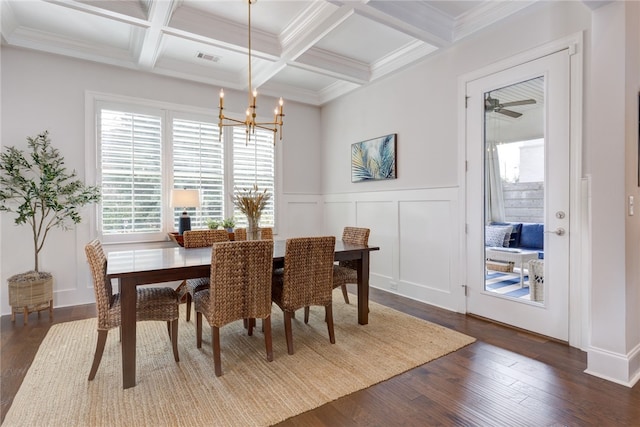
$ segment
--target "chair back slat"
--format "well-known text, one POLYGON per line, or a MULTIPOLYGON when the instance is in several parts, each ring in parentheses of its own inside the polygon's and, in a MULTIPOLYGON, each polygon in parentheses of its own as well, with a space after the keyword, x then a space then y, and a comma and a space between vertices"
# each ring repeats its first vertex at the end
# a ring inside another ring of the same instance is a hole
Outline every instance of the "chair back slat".
POLYGON ((210 294, 207 317, 212 325, 220 327, 235 320, 251 318, 267 318, 271 312, 271 285, 273 260, 273 241, 261 240, 223 243, 218 243, 212 247, 210 286, 210 294))
POLYGON ((227 231, 223 229, 215 230, 208 229, 204 230, 196 230, 184 231, 183 236, 184 248, 195 248, 212 246, 215 243, 229 241, 229 235, 227 231))
POLYGON ((113 302, 113 292, 110 280, 106 279, 107 263, 107 259, 100 241, 95 239, 85 246, 85 252, 92 276, 94 287, 94 292, 96 300, 96 307, 98 314, 98 329, 109 329, 109 310, 113 302))
MULTIPOLYGON (((258 230, 260 230, 260 240, 273 240, 273 229, 269 227, 262 227, 258 230)), ((235 228, 234 231, 234 241, 242 241, 247 240, 247 228, 235 228)))
POLYGON ((261 227, 260 230, 260 239, 265 240, 273 240, 273 229, 270 227, 261 227))
POLYGON ((234 229, 234 240, 237 241, 246 241, 247 239, 247 233, 246 228, 238 228, 234 229))
POLYGON ((335 246, 335 236, 326 236, 324 237, 311 237, 287 239, 285 254, 282 298, 284 309, 293 310, 313 305, 327 306, 332 300, 333 276, 333 265, 335 246))
POLYGON ((368 240, 370 232, 370 229, 366 228, 354 227, 344 227, 342 238, 343 241, 347 243, 357 244, 368 245, 368 240))
MULTIPOLYGON (((368 240, 370 233, 370 228, 352 227, 348 226, 344 228, 342 238, 343 242, 348 243, 355 244, 368 245, 368 240)), ((355 270, 357 265, 356 261, 350 260, 345 261, 340 261, 339 264, 340 266, 349 268, 355 270)))

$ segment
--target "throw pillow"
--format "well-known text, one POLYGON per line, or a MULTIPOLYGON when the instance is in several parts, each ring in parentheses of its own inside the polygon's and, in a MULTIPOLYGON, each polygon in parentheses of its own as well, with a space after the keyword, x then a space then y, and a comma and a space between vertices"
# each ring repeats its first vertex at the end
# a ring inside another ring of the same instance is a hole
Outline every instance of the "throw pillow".
POLYGON ((511 238, 512 230, 513 232, 513 227, 511 226, 505 226, 509 228, 508 229, 505 233, 504 241, 503 243, 503 247, 509 247, 510 242, 511 238))
POLYGON ((508 247, 510 237, 512 228, 511 226, 496 226, 487 225, 485 228, 485 245, 491 247, 508 247))

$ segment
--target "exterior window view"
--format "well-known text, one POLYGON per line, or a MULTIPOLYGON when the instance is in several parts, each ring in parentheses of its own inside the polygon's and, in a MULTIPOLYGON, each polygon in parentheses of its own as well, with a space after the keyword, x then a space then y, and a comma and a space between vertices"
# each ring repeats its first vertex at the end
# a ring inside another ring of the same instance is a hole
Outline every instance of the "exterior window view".
POLYGON ((486 166, 485 171, 487 186, 485 208, 487 220, 485 231, 486 280, 485 291, 516 300, 544 304, 544 267, 545 159, 544 116, 544 80, 543 76, 497 90, 486 94, 485 121, 486 166))

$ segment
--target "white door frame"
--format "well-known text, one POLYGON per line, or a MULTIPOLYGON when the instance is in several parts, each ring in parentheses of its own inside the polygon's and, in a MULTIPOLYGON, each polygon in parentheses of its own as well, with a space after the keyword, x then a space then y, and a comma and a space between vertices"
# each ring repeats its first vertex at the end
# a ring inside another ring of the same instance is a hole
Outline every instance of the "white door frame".
MULTIPOLYGON (((587 199, 584 188, 582 173, 582 121, 583 65, 583 33, 580 32, 533 49, 461 76, 458 80, 458 96, 460 101, 458 111, 459 136, 458 140, 459 160, 460 212, 466 212, 466 171, 467 167, 466 142, 466 86, 469 82, 564 49, 569 49, 570 57, 570 122, 569 126, 570 138, 570 210, 572 214, 570 219, 571 243, 569 258, 569 344, 574 347, 585 348, 588 344, 588 329, 582 325, 589 325, 589 289, 590 283, 588 249, 588 236, 585 232, 587 199)), ((460 258, 463 266, 467 264, 466 215, 460 215, 460 258)), ((460 271, 461 286, 466 286, 467 280, 465 268, 460 271)), ((466 312, 466 297, 463 297, 458 306, 458 311, 466 312)))

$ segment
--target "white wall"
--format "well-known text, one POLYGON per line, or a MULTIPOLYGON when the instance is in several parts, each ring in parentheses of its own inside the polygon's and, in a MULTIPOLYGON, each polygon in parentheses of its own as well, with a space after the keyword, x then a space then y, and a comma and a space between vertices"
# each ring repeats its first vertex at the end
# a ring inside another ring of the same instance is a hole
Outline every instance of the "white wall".
POLYGON ((639 303, 640 294, 638 214, 630 218, 626 216, 626 196, 639 193, 637 186, 633 186, 637 165, 637 107, 632 107, 631 101, 638 93, 638 2, 616 2, 593 12, 596 17, 592 32, 591 11, 583 2, 541 2, 528 9, 406 70, 332 102, 322 108, 323 190, 327 203, 340 199, 340 207, 328 206, 325 210, 325 231, 334 232, 348 222, 353 225, 374 225, 370 240, 379 240, 384 246, 371 265, 372 285, 430 303, 458 310, 460 247, 456 241, 451 248, 449 237, 432 231, 434 227, 456 234, 464 214, 455 209, 461 199, 458 164, 464 153, 458 153, 459 132, 464 132, 464 124, 457 121, 461 99, 457 99, 457 79, 462 75, 550 42, 584 31, 585 82, 584 109, 587 113, 584 128, 583 153, 578 153, 584 172, 592 178, 591 200, 593 247, 586 248, 581 264, 593 263, 593 289, 589 289, 589 276, 583 281, 584 295, 592 291, 591 338, 602 350, 596 363, 593 351, 589 352, 589 372, 627 385, 640 375, 639 303), (389 181, 351 183, 349 172, 349 144, 389 133, 398 133, 398 179, 389 181), (374 193, 379 201, 396 201, 390 205, 379 203, 375 216, 359 215, 363 193, 366 200, 374 193), (442 217, 443 205, 432 202, 439 197, 452 209, 449 217, 442 217), (434 275, 441 281, 437 287, 431 282, 434 275), (415 204, 405 209, 404 198, 415 204))
MULTIPOLYGON (((85 141, 85 90, 212 109, 212 117, 217 121, 218 88, 200 84, 83 61, 3 46, 1 69, 1 131, 2 145, 27 148, 26 136, 34 136, 45 129, 49 130, 52 144, 62 152, 68 168, 77 170, 80 179, 84 179, 96 171, 85 169, 85 147, 95 141, 85 141)), ((279 178, 283 194, 278 206, 283 233, 302 234, 310 227, 321 228, 321 213, 310 216, 300 224, 290 220, 287 208, 291 202, 311 196, 317 198, 321 191, 320 138, 320 116, 318 108, 287 101, 284 139, 280 144, 283 171, 279 178)), ((93 208, 86 208, 82 224, 70 231, 54 230, 41 254, 41 269, 54 274, 54 306, 64 306, 95 302, 83 246, 94 234, 90 228, 93 208)), ((33 268, 31 232, 27 226, 15 227, 12 214, 1 213, 1 243, 0 280, 4 285, 8 277, 33 268)), ((242 117, 246 94, 227 90, 225 94, 227 112, 237 111, 242 117)), ((0 309, 3 315, 9 312, 7 286, 0 286, 0 309)), ((277 99, 262 97, 264 105, 275 105, 277 99)))
MULTIPOLYGON (((456 45, 435 55, 408 69, 332 102, 322 108, 323 144, 323 191, 329 200, 340 195, 344 212, 357 212, 362 194, 376 193, 380 200, 399 200, 393 209, 386 210, 381 207, 371 233, 371 240, 375 240, 380 232, 384 233, 385 249, 374 255, 377 259, 372 264, 372 277, 380 278, 373 285, 407 296, 452 309, 464 310, 460 274, 460 243, 450 241, 452 236, 459 236, 464 213, 460 211, 460 156, 458 144, 460 132, 464 132, 464 123, 458 123, 458 110, 465 103, 458 92, 459 77, 496 62, 544 44, 589 28, 590 24, 589 10, 579 2, 543 2, 456 45), (350 144, 382 135, 397 132, 397 180, 350 183, 350 144), (389 214, 394 220, 385 220, 389 214)), ((326 217, 325 230, 333 231, 345 225, 345 217, 333 214, 326 217)), ((359 226, 361 218, 351 213, 346 218, 359 226)))
POLYGON ((591 322, 591 340, 588 352, 588 372, 625 384, 633 383, 640 378, 640 217, 627 215, 628 196, 640 197, 637 178, 638 158, 638 94, 640 90, 640 5, 636 2, 615 2, 595 10, 593 14, 593 45, 589 94, 592 100, 587 111, 586 142, 589 148, 588 162, 591 175, 592 251, 591 322))

